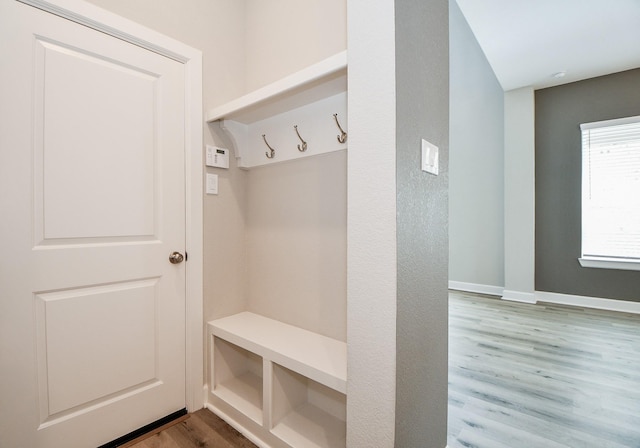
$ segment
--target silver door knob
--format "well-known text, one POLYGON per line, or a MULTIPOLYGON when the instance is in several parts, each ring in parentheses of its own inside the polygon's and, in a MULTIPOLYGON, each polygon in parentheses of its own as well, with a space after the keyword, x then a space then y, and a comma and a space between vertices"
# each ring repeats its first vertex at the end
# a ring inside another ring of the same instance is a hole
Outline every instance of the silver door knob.
POLYGON ((169 257, 169 259, 170 263, 174 264, 178 264, 184 261, 184 256, 180 253, 176 251, 174 251, 169 257))

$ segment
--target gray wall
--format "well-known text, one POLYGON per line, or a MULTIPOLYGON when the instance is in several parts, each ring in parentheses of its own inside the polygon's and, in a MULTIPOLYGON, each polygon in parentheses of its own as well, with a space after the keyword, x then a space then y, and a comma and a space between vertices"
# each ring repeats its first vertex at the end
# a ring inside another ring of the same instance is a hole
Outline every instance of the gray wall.
POLYGON ((640 115, 640 69, 628 71, 537 91, 535 96, 536 106, 536 191, 536 233, 535 290, 634 301, 640 301, 640 272, 589 268, 582 268, 577 260, 581 254, 581 137, 579 124, 628 116, 640 115))
POLYGON ((449 129, 449 59, 448 0, 396 0, 396 102, 397 274, 396 432, 395 447, 443 448, 446 444, 447 420, 447 360, 448 304, 447 291, 448 269, 448 169, 449 129), (440 147, 440 176, 435 176, 422 171, 420 162, 422 137, 440 147))
POLYGON ((455 0, 450 0, 450 149, 449 226, 450 250, 449 279, 452 281, 500 287, 504 286, 504 100, 503 90, 455 0))

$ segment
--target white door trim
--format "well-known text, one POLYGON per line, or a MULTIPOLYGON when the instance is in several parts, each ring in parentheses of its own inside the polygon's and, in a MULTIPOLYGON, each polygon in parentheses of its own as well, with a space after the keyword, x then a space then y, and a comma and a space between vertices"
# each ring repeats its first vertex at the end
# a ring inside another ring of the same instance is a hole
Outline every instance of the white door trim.
POLYGON ((185 65, 185 103, 186 193, 186 250, 188 254, 188 262, 186 272, 186 381, 185 397, 188 411, 192 412, 204 406, 203 345, 203 262, 202 159, 203 129, 202 96, 202 55, 200 51, 129 20, 116 15, 81 0, 17 0, 24 3, 92 28, 180 62, 185 65))

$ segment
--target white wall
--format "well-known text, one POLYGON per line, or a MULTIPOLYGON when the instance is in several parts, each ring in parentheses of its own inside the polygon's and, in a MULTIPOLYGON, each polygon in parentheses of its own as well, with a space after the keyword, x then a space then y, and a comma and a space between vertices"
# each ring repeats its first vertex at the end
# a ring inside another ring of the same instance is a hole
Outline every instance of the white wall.
POLYGON ((348 18, 349 84, 348 215, 347 239, 348 243, 348 305, 347 321, 348 329, 347 444, 351 448, 390 448, 394 446, 395 431, 396 307, 397 270, 396 259, 396 166, 395 41, 394 0, 349 0, 348 18))
POLYGON ((505 200, 504 210, 505 244, 505 290, 503 294, 504 299, 530 302, 534 302, 535 246, 535 101, 534 90, 530 87, 505 92, 505 160, 504 164, 505 200))
MULTIPOLYGON (((344 341, 347 333, 346 316, 346 153, 322 156, 255 169, 247 172, 245 221, 246 227, 246 292, 247 308, 251 311, 344 341)), ((245 61, 246 91, 250 91, 325 59, 346 49, 346 0, 312 0, 301 2, 297 0, 247 0, 245 20, 246 52, 245 61)))
POLYGON ((245 91, 249 92, 297 71, 346 49, 346 0, 246 0, 246 57, 245 61, 246 79, 245 91))
POLYGON ((346 283, 347 157, 346 150, 253 169, 248 173, 246 229, 248 292, 248 309, 253 312, 313 331, 346 342, 346 283))
POLYGON ((504 284, 504 93, 495 75, 455 0, 450 0, 450 152, 449 229, 450 246, 449 277, 452 287, 474 288, 500 291, 504 284))
POLYGON ((191 0, 187 1, 175 0, 88 0, 89 2, 183 42, 203 52, 203 92, 205 109, 228 101, 243 93, 244 85, 244 40, 245 2, 236 0, 191 0))

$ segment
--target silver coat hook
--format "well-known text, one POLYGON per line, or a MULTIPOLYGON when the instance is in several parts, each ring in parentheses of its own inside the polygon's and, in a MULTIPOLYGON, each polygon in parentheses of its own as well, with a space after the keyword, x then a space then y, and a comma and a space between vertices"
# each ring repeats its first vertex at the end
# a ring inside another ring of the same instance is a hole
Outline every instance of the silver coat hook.
POLYGON ((275 149, 270 146, 266 139, 265 134, 262 134, 262 137, 265 143, 269 149, 269 152, 265 152, 266 157, 270 159, 274 158, 275 154, 275 149))
POLYGON ((303 140, 299 133, 297 125, 294 125, 294 128, 296 133, 302 144, 298 144, 297 147, 300 152, 303 152, 307 150, 307 142, 303 140))
POLYGON ((341 133, 341 134, 337 136, 337 140, 341 143, 345 143, 347 139, 347 134, 341 127, 337 117, 338 113, 334 114, 333 114, 336 124, 339 129, 341 133))

